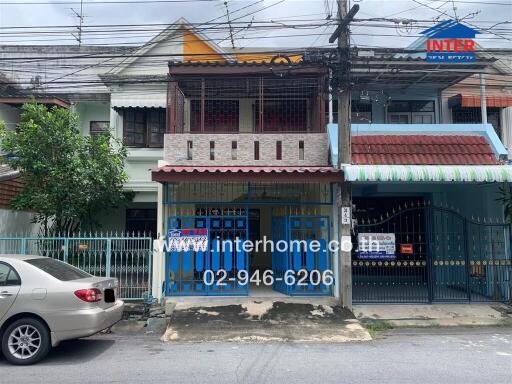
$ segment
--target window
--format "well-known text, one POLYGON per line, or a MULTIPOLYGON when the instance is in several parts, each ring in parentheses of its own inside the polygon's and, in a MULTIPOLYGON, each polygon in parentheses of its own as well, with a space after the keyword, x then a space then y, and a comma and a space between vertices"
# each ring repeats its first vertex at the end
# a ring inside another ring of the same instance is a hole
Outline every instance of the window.
MULTIPOLYGON (((452 123, 481 123, 482 119, 481 114, 481 107, 464 107, 456 106, 451 108, 452 116, 452 123)), ((493 107, 487 107, 487 117, 488 123, 492 124, 498 136, 502 139, 503 130, 501 126, 501 121, 500 116, 501 112, 501 108, 493 107)))
MULTIPOLYGON (((352 123, 368 124, 372 122, 372 106, 371 101, 365 102, 358 100, 351 100, 351 119, 352 123)), ((333 103, 333 123, 337 124, 338 120, 338 100, 334 98, 333 103)), ((328 122, 329 114, 329 103, 326 103, 325 112, 325 118, 328 122)))
POLYGON ((282 141, 276 141, 276 160, 282 160, 282 141))
POLYGON ((140 108, 126 108, 123 113, 124 141, 127 146, 138 147, 163 147, 163 140, 166 127, 166 117, 165 108, 150 108, 146 109, 140 108))
MULTIPOLYGON (((264 132, 306 132, 308 129, 308 101, 304 99, 302 100, 264 100, 263 105, 264 112, 263 115, 263 128, 264 132)), ((259 101, 256 101, 254 109, 255 127, 259 127, 260 118, 259 109, 259 101)))
MULTIPOLYGON (((204 132, 239 132, 239 100, 204 100, 204 132)), ((201 132, 201 100, 191 100, 190 129, 191 132, 201 132)))
POLYGON ((151 208, 131 208, 126 210, 126 230, 128 233, 141 234, 143 233, 155 235, 157 234, 157 209, 151 208))
POLYGON ((305 158, 304 145, 304 141, 300 140, 302 141, 299 141, 299 160, 304 160, 305 158))
POLYGON ((104 134, 108 132, 110 123, 109 121, 90 121, 90 135, 93 136, 100 134, 104 134))
POLYGON ((91 277, 92 275, 72 266, 61 261, 46 257, 41 257, 43 258, 29 259, 24 261, 34 266, 57 279, 63 281, 68 281, 86 278, 91 277))
POLYGON ((16 272, 12 267, 4 263, 0 263, 0 286, 16 286, 21 285, 21 281, 18 274, 16 272))
POLYGON ((392 101, 388 106, 388 123, 397 124, 431 124, 435 123, 435 114, 434 101, 392 101))
POLYGON ((237 160, 237 141, 232 141, 231 146, 231 159, 233 160, 237 160))
POLYGON ((193 158, 193 142, 191 141, 187 141, 187 160, 192 160, 193 158))
POLYGON ((254 141, 254 160, 259 160, 259 141, 254 141))
POLYGON ((360 101, 354 100, 351 105, 351 119, 352 123, 368 124, 372 122, 372 104, 368 102, 369 103, 364 103, 360 101))
POLYGON ((210 141, 210 160, 215 160, 215 143, 214 141, 210 141))

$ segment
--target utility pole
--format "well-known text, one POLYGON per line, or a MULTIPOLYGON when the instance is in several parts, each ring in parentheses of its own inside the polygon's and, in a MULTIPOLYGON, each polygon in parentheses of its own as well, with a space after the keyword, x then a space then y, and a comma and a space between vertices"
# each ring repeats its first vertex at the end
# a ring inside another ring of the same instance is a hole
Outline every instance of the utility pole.
MULTIPOLYGON (((348 26, 360 8, 357 3, 348 11, 348 0, 338 0, 338 25, 328 42, 333 43, 337 38, 338 49, 337 77, 338 119, 338 168, 342 169, 346 165, 351 163, 351 115, 350 72, 350 46, 348 26)), ((336 203, 338 209, 339 255, 338 265, 339 295, 343 307, 352 309, 352 271, 351 250, 347 247, 351 242, 352 218, 352 203, 351 184, 345 180, 338 184, 336 203)))

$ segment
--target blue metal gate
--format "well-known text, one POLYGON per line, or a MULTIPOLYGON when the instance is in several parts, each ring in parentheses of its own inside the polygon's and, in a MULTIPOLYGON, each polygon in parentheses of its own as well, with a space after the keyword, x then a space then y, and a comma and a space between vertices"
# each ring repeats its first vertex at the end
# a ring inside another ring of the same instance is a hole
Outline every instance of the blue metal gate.
POLYGON ((466 218, 452 208, 433 206, 425 202, 399 209, 391 214, 376 220, 358 218, 359 221, 355 228, 356 235, 360 233, 392 233, 396 235, 397 255, 393 260, 362 260, 355 250, 352 255, 353 295, 354 302, 382 302, 391 303, 465 301, 506 301, 512 298, 512 272, 511 225, 501 222, 466 218), (410 252, 401 252, 401 246, 407 246, 410 252))
POLYGON ((334 282, 326 284, 325 273, 332 275, 331 262, 331 257, 328 247, 330 240, 330 221, 328 216, 306 215, 291 215, 282 217, 272 217, 272 233, 274 244, 274 251, 272 257, 272 264, 274 272, 274 289, 282 293, 293 296, 331 295, 334 282), (284 249, 279 246, 280 241, 286 242, 288 246, 284 249), (317 248, 311 245, 316 240, 317 248))
POLYGON ((234 242, 237 237, 241 243, 248 238, 248 213, 246 209, 238 209, 226 214, 219 212, 212 214, 188 216, 177 216, 168 218, 168 230, 195 229, 206 229, 208 233, 208 248, 204 251, 199 250, 173 251, 167 253, 165 272, 166 270, 165 294, 178 296, 201 295, 213 296, 230 295, 248 295, 248 284, 241 284, 240 272, 244 271, 248 274, 248 254, 234 244, 229 245, 225 242, 229 240, 234 242))

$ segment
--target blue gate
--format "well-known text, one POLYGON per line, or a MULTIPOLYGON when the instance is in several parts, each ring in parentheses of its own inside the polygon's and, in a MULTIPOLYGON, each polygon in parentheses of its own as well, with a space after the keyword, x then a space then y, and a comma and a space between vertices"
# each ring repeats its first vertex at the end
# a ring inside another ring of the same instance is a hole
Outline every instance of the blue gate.
POLYGON ((274 272, 274 289, 279 292, 293 296, 332 295, 332 287, 334 283, 331 264, 331 257, 328 247, 330 239, 330 221, 328 216, 295 215, 280 217, 272 217, 272 233, 274 244, 274 251, 272 257, 272 264, 274 272), (279 243, 283 241, 289 245, 283 249, 279 243), (317 246, 312 246, 314 241, 317 246))
POLYGON ((205 251, 199 250, 173 251, 167 253, 165 272, 166 270, 165 294, 178 296, 197 295, 219 296, 224 295, 248 295, 248 284, 240 284, 240 272, 248 273, 248 254, 234 244, 229 245, 226 241, 230 240, 234 242, 237 237, 241 243, 248 238, 248 212, 244 209, 239 209, 226 214, 219 212, 201 216, 181 216, 169 217, 167 230, 198 229, 206 229, 208 234, 208 246, 205 251))
MULTIPOLYGON (((354 302, 387 303, 406 303, 417 302, 422 303, 455 301, 509 301, 512 296, 512 229, 510 225, 503 222, 475 219, 468 219, 452 208, 434 206, 427 202, 418 203, 394 210, 379 219, 368 217, 357 217, 358 223, 355 227, 355 235, 362 233, 376 234, 381 233, 393 233, 396 238, 397 249, 395 257, 389 260, 366 260, 361 258, 355 249, 352 255, 353 297, 354 302)), ((358 240, 354 235, 353 243, 358 240)))

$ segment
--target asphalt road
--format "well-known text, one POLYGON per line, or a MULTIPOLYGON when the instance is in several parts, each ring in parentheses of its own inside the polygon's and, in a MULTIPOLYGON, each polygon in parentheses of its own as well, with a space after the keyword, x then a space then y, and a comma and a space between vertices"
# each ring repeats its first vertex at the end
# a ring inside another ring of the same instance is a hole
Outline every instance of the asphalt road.
POLYGON ((385 338, 369 342, 336 344, 255 343, 161 343, 153 336, 134 336, 102 335, 87 339, 64 343, 52 352, 45 361, 35 366, 13 367, 0 358, 0 382, 33 383, 222 383, 230 382, 251 383, 425 383, 484 383, 499 384, 512 382, 512 333, 510 328, 402 330, 394 332, 385 338))

